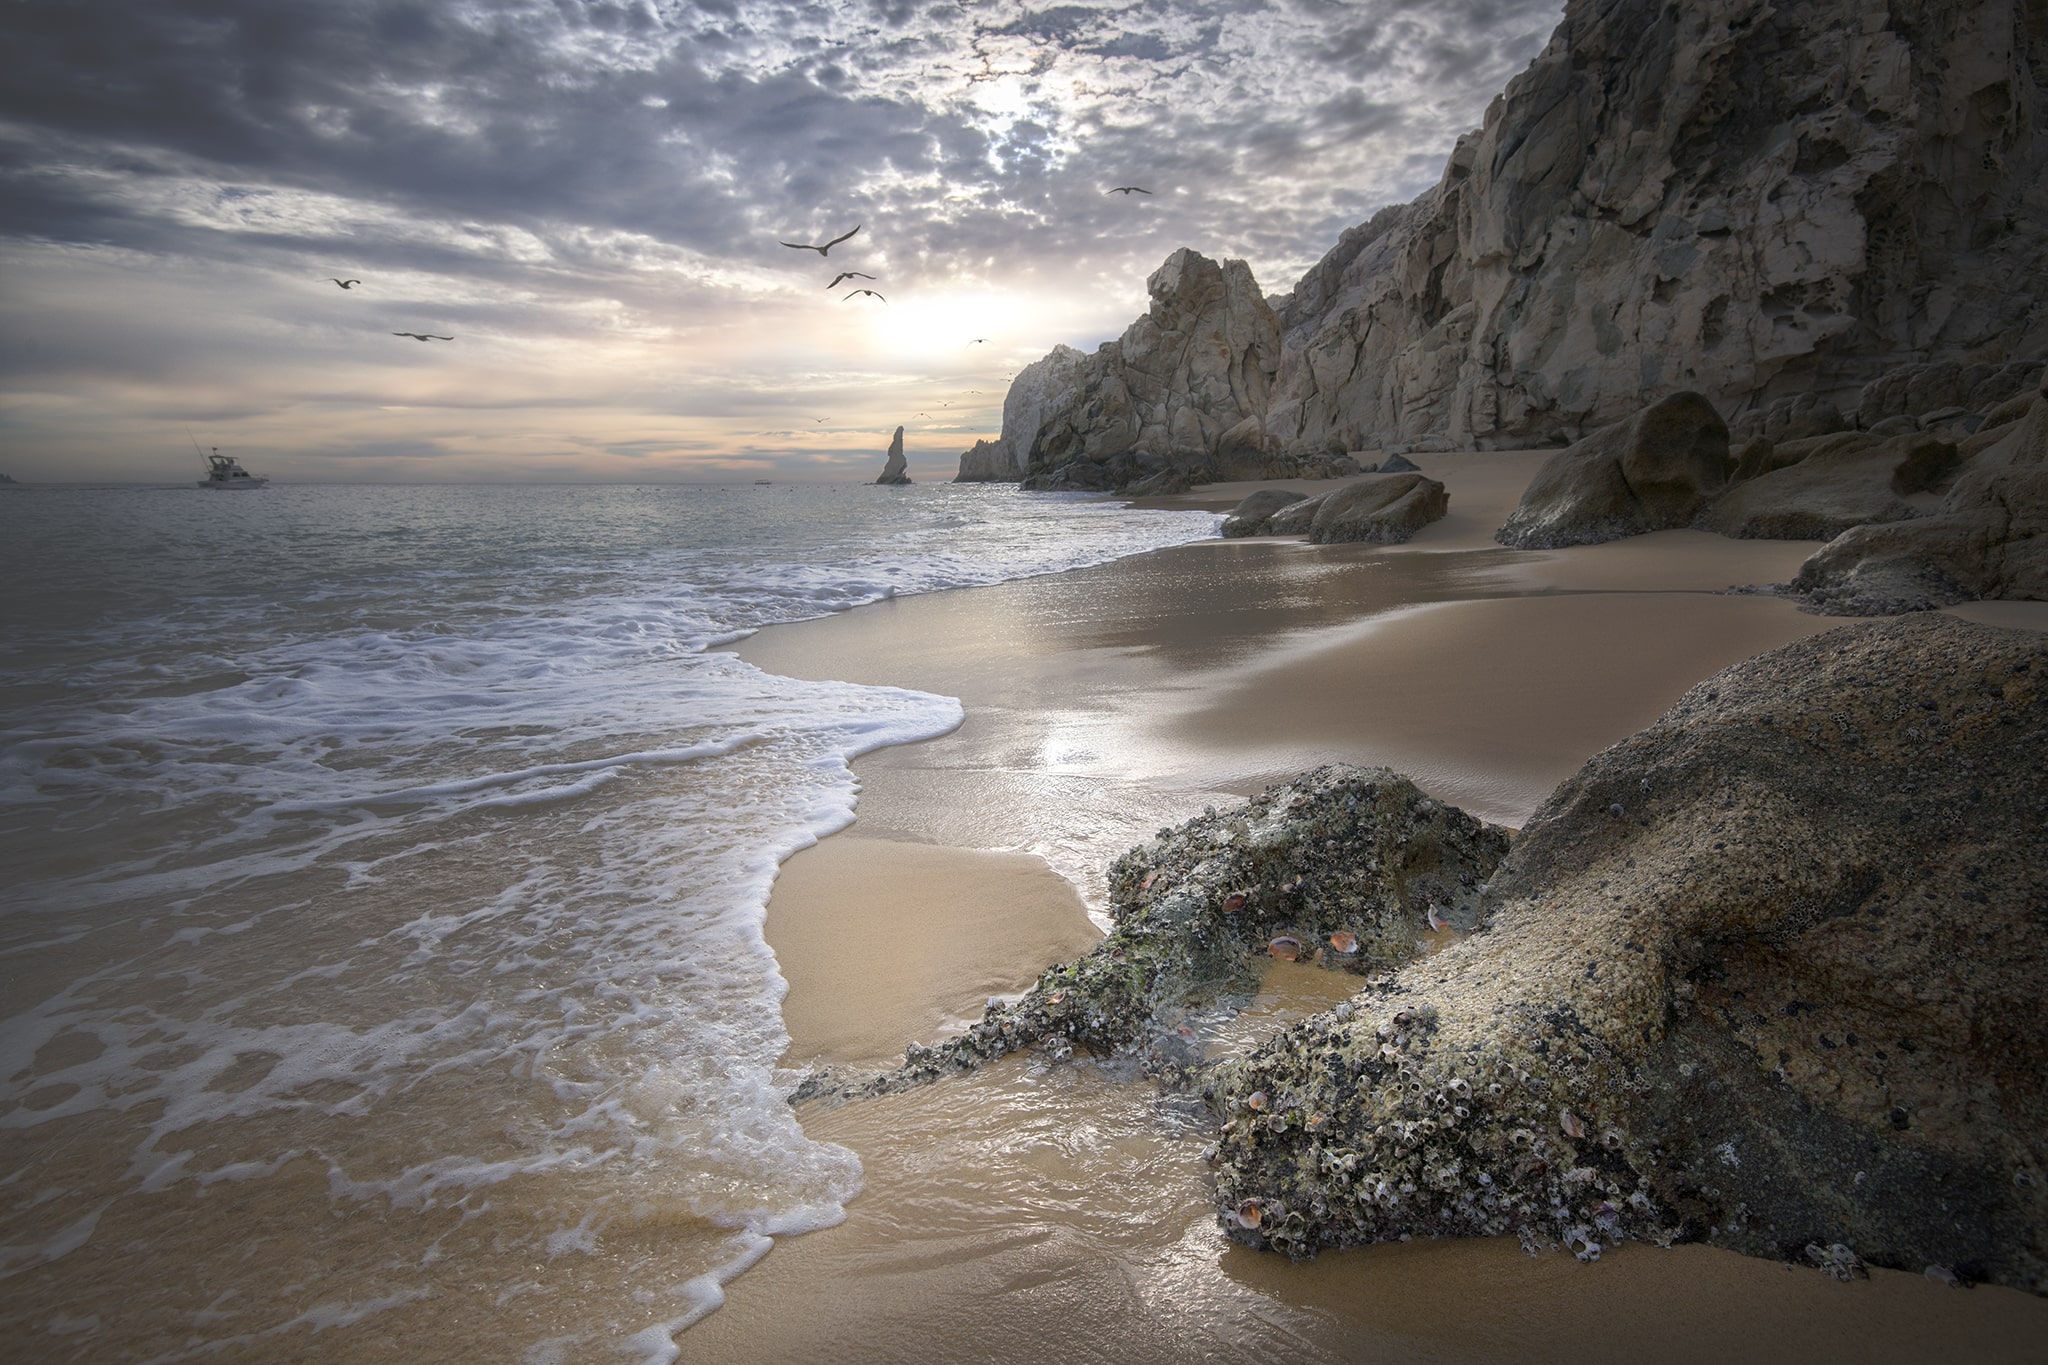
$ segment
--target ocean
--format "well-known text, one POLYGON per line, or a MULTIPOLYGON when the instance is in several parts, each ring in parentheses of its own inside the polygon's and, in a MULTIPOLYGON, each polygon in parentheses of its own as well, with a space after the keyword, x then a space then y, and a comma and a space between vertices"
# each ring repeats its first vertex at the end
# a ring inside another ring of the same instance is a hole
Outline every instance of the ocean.
POLYGON ((0 1286, 0 1329, 21 1359, 109 1361, 270 1358, 467 1339, 494 1359, 672 1358, 675 1333, 719 1303, 720 1287, 784 1235, 835 1224, 863 1182, 852 1151, 808 1137, 785 1101, 783 982, 760 928, 777 863, 853 818, 857 754, 943 734, 961 722, 959 702, 925 692, 775 677, 719 649, 757 629, 887 598, 1046 574, 1212 536, 1219 518, 994 486, 531 486, 16 489, 0 503, 0 1286))

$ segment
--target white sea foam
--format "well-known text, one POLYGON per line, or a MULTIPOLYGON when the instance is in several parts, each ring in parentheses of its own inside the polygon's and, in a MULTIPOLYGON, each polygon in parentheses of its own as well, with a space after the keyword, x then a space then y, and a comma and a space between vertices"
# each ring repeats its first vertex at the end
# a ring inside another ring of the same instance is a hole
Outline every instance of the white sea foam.
MULTIPOLYGON (((784 1099, 782 984, 760 928, 778 862, 852 818, 854 755, 943 733, 962 719, 957 701, 911 691, 774 677, 710 648, 758 628, 888 597, 1054 571, 1212 534, 1216 519, 976 487, 784 489, 275 489, 245 500, 95 490, 3 500, 0 566, 11 586, 0 611, 1 950, 15 984, 0 1025, 0 1173, 27 1190, 59 1149, 73 1176, 9 1207, 13 1253, 108 1275, 118 1240, 92 1231, 142 1198, 194 1200, 188 1242, 152 1248, 161 1257, 233 1259, 243 1231, 206 1223, 205 1190, 284 1191, 294 1170, 323 1172, 325 1198, 294 1214, 280 1192, 267 1205, 315 1248, 341 1217, 383 1217, 391 1264, 430 1274, 457 1254, 437 1210, 490 1225, 489 1244, 563 1264, 599 1256, 623 1228, 708 1228, 697 1265, 678 1252, 651 1261, 615 1316, 653 1359, 775 1235, 831 1224, 860 1184, 852 1153, 807 1139, 784 1099), (685 1313, 633 1307, 680 1284, 685 1313)), ((185 1305, 181 1353, 407 1312, 423 1291, 404 1273, 367 1268, 346 1297, 305 1302, 250 1281, 214 1333, 205 1303, 185 1305)), ((94 1340, 119 1341, 121 1318, 102 1314, 94 1340)))

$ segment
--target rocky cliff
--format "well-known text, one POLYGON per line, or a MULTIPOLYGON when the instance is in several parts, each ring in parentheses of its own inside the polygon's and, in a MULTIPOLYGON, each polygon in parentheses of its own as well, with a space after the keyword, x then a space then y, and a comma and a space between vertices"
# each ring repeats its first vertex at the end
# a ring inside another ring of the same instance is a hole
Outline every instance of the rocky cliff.
MULTIPOLYGON (((1266 458, 1419 442, 1502 447, 1567 441, 1682 388, 1704 393, 1733 424, 1797 402, 1858 414, 1869 382, 1906 364, 1998 365, 2048 351, 2048 7, 2035 0, 1820 0, 1776 7, 1764 0, 1709 0, 1680 8, 1652 0, 1571 0, 1548 46, 1453 151, 1436 188, 1349 231, 1269 314, 1244 268, 1177 252, 1161 273, 1216 280, 1245 297, 1226 306, 1236 329, 1205 334, 1199 365, 1150 364, 1159 352, 1127 337, 1089 358, 1101 372, 1024 439, 1004 426, 1019 470, 1129 453, 1175 462, 1228 445, 1266 458), (1236 430, 1255 415, 1263 431, 1236 430)), ((1151 322, 1163 321, 1157 276, 1151 322)))

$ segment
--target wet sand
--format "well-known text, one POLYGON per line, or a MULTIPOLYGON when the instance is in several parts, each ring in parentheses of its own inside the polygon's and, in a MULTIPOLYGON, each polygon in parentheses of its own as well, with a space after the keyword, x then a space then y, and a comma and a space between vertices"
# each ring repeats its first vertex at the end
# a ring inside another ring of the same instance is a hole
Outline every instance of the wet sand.
MULTIPOLYGON (((1387 764, 1484 817, 1519 826, 1555 783, 1720 667, 1837 623, 1767 597, 1720 595, 1729 584, 1783 581, 1814 546, 1672 533, 1576 550, 1525 554, 1490 543, 1543 453, 1416 457, 1451 488, 1453 514, 1400 548, 1316 547, 1290 541, 1207 542, 1057 577, 894 601, 753 636, 738 652, 773 672, 915 687, 961 697, 967 720, 949 736, 864 757, 856 826, 785 863, 765 926, 788 979, 789 1064, 892 1061, 905 1040, 934 1038, 1092 939, 1073 888, 1098 903, 1107 861, 1161 827, 1327 760, 1387 764)), ((860 1153, 866 1185, 840 1227, 787 1240, 727 1288, 727 1304, 680 1337, 684 1360, 1037 1361, 1604 1359, 2042 1359, 2048 1302, 2002 1289, 1953 1290, 1923 1276, 1884 1271, 1855 1284, 1706 1248, 1623 1247, 1586 1266, 1560 1253, 1530 1259, 1513 1241, 1414 1242, 1335 1253, 1301 1266, 1226 1243, 1214 1226, 1204 1184, 1205 1115, 1097 1067, 1013 1058, 971 1077, 883 1100, 803 1113, 807 1133, 860 1153)), ((1243 1038, 1334 1001, 1346 979, 1288 967, 1240 1030, 1243 1038)), ((1966 613, 2020 627, 2048 628, 2040 604, 1989 604, 1966 613)), ((1200 490, 1179 505, 1228 506, 1251 487, 1200 490)))

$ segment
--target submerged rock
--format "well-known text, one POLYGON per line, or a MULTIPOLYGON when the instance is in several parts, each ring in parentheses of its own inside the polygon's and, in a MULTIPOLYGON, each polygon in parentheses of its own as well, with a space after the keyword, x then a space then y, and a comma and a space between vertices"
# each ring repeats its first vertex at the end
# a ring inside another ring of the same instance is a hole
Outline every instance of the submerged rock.
POLYGON ((1181 1076, 1200 1059, 1202 1026, 1214 1014, 1232 1012, 1257 990, 1258 964, 1273 954, 1359 972, 1395 965, 1419 954, 1429 919, 1467 931, 1477 925, 1480 889, 1507 851, 1508 833, 1426 796, 1408 779, 1385 769, 1330 765, 1273 788, 1230 811, 1210 811, 1130 851, 1109 869, 1111 932, 1088 956, 1048 969, 1016 1004, 993 1003, 965 1034, 930 1047, 909 1046, 903 1066, 883 1075, 852 1079, 821 1072, 792 1098, 858 1098, 905 1089, 1028 1047, 1061 1060, 1076 1051, 1137 1056, 1154 1072, 1181 1076))
POLYGON ((1515 1235, 1591 1258, 1616 1240, 1703 1241, 1751 1254, 1848 1266, 1947 1267, 1962 1276, 2048 1293, 2048 868, 2040 850, 2048 818, 2048 648, 2039 636, 1927 615, 1828 631, 1729 669, 1693 689, 1654 725, 1593 759, 1537 811, 1484 896, 1485 931, 1369 984, 1352 1002, 1299 1024, 1212 1075, 1207 1092, 1221 1119, 1214 1202, 1227 1235, 1294 1254, 1411 1235, 1515 1235))

